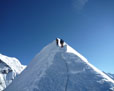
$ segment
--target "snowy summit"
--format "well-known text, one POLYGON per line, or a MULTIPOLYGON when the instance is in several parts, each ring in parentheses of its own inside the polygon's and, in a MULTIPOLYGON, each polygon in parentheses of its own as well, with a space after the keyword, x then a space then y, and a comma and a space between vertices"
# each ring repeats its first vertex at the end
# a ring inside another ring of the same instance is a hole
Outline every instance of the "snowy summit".
POLYGON ((36 55, 36 56, 28 66, 22 73, 23 74, 19 75, 16 79, 14 79, 12 84, 8 86, 5 91, 114 91, 114 80, 113 80, 108 76, 98 69, 88 62, 87 59, 80 54, 66 43, 64 41, 60 42, 61 40, 59 39, 57 39, 42 49, 41 52, 36 55))
POLYGON ((12 57, 8 57, 4 55, 0 54, 0 91, 3 91, 10 83, 11 85, 12 80, 19 74, 23 71, 26 66, 21 65, 21 64, 18 59, 12 57))

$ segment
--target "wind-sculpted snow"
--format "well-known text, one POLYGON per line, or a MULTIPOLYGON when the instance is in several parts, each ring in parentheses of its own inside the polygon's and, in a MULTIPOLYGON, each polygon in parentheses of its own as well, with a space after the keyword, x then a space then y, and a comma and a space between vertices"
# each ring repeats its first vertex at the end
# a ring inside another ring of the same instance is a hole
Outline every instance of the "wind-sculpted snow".
POLYGON ((16 76, 17 75, 21 73, 25 67, 26 66, 21 65, 21 63, 15 58, 8 57, 4 55, 0 54, 0 91, 3 91, 10 83, 11 85, 11 83, 16 76))
POLYGON ((113 80, 105 74, 96 68, 88 62, 86 58, 85 58, 65 43, 63 48, 60 48, 62 47, 56 45, 56 41, 54 41, 54 42, 48 45, 38 54, 36 56, 33 60, 28 66, 22 73, 22 74, 17 77, 13 82, 5 91, 114 91, 113 89, 114 87, 114 80, 113 80))
POLYGON ((106 74, 111 78, 114 80, 114 74, 108 73, 104 73, 106 74))

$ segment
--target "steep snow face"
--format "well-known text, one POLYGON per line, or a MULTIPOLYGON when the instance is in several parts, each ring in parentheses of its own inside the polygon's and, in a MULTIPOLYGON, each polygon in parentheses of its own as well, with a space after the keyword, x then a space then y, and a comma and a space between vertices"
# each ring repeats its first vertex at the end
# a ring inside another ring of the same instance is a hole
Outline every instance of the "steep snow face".
POLYGON ((0 91, 3 91, 12 81, 16 76, 17 75, 21 73, 26 66, 21 65, 21 63, 19 62, 20 61, 15 58, 8 57, 4 55, 0 54, 0 91))
POLYGON ((28 66, 17 78, 13 80, 13 83, 6 88, 5 91, 114 91, 114 80, 113 80, 105 74, 99 70, 87 61, 87 59, 85 58, 72 48, 69 45, 65 43, 63 48, 60 47, 60 43, 57 47, 56 42, 57 41, 55 41, 48 45, 38 54, 36 56, 28 66))

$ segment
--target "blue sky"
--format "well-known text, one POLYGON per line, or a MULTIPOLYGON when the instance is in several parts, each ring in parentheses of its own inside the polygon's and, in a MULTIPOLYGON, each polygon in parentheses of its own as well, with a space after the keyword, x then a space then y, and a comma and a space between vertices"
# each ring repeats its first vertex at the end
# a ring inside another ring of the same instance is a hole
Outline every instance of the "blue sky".
POLYGON ((59 37, 63 39, 71 46, 79 52, 88 59, 90 63, 91 63, 101 70, 108 72, 114 73, 114 19, 114 0, 1 0, 0 3, 0 53, 4 54, 8 56, 13 56, 17 58, 21 61, 22 64, 26 64, 27 65, 40 50, 46 45, 51 42, 57 37, 59 37))

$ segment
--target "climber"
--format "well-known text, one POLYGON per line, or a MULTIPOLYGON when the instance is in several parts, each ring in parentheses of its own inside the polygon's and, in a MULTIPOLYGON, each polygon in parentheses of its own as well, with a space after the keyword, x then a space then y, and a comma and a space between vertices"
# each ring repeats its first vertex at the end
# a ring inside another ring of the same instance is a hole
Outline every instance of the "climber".
POLYGON ((56 44, 58 47, 58 41, 59 41, 57 37, 56 39, 56 44))
POLYGON ((64 44, 64 40, 60 39, 61 48, 62 48, 64 44))

